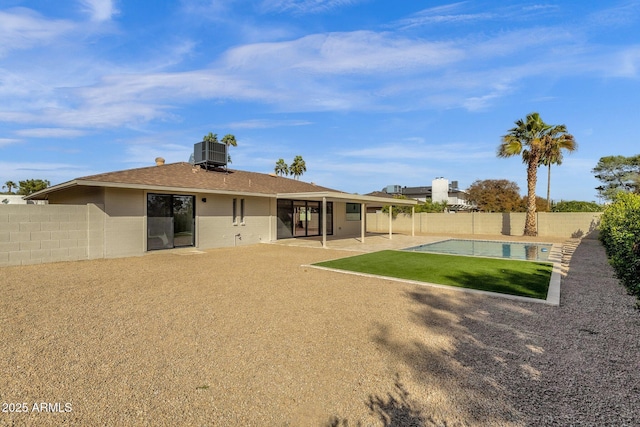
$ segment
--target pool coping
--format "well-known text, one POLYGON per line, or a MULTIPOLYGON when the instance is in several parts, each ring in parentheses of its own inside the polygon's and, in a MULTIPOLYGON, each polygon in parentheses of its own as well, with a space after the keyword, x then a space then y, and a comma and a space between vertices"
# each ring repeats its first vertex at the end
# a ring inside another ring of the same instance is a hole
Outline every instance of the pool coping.
MULTIPOLYGON (((560 306, 561 276, 562 244, 553 243, 547 261, 537 261, 551 263, 553 267, 546 299, 541 299, 507 294, 439 284, 372 274, 337 269, 313 265, 302 265, 302 267, 308 267, 322 270, 354 275, 364 277, 375 278, 397 282, 462 292, 466 293, 482 295, 524 302, 529 302, 540 303, 555 306, 560 306)), ((467 256, 465 255, 453 255, 456 256, 467 256)))

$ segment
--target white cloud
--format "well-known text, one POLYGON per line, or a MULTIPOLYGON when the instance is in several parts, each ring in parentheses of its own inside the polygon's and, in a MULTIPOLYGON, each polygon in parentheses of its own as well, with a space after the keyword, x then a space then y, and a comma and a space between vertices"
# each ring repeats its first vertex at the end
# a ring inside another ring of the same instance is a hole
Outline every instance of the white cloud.
POLYGON ((97 22, 102 22, 111 20, 114 15, 118 13, 113 0, 79 0, 80 4, 82 5, 84 10, 90 15, 92 21, 97 22))
POLYGON ((618 28, 629 25, 637 25, 637 20, 640 15, 640 4, 635 0, 628 0, 628 1, 619 2, 611 7, 597 11, 589 16, 589 21, 595 25, 610 28, 618 28))
POLYGON ((395 23, 400 27, 405 28, 444 23, 466 23, 470 21, 481 21, 494 18, 495 14, 490 12, 470 13, 461 12, 462 7, 467 2, 459 2, 452 4, 424 9, 406 18, 395 23))
POLYGON ((75 29, 76 25, 70 21, 46 19, 37 13, 25 8, 16 8, 0 11, 0 58, 12 50, 25 49, 31 48, 35 46, 45 46, 51 44, 59 37, 75 29))
POLYGON ((21 180, 32 179, 42 179, 49 180, 53 185, 73 179, 81 176, 85 176, 97 173, 98 172, 68 163, 50 162, 4 162, 0 161, 0 171, 2 171, 3 181, 12 180, 16 183, 21 180))
POLYGON ((344 157, 353 157, 363 159, 400 160, 402 159, 425 160, 451 160, 455 161, 460 160, 478 159, 487 158, 495 158, 495 151, 486 151, 485 147, 476 145, 472 146, 469 144, 424 144, 421 139, 410 139, 403 142, 397 142, 374 146, 356 150, 349 150, 336 153, 344 157))
MULTIPOLYGON (((11 100, 0 109, 0 121, 69 128, 134 126, 156 120, 178 120, 179 108, 201 100, 256 102, 270 106, 278 111, 331 111, 376 110, 393 111, 435 107, 462 108, 472 111, 483 110, 519 89, 525 79, 541 75, 552 75, 556 78, 591 73, 629 77, 638 75, 640 51, 637 47, 596 54, 568 31, 551 28, 538 28, 440 41, 407 37, 389 32, 359 31, 309 35, 288 41, 244 44, 230 49, 209 67, 179 72, 158 72, 179 62, 194 51, 197 42, 186 40, 179 41, 156 60, 128 63, 125 68, 104 62, 95 64, 90 53, 81 49, 58 62, 66 64, 66 74, 25 70, 19 74, 0 71, 0 94, 11 100)), ((87 3, 100 16, 113 15, 115 8, 111 2, 87 3)), ((430 14, 453 14, 460 3, 428 10, 430 14)), ((273 123, 252 121, 236 124, 240 128, 271 127, 273 123)), ((14 11, 12 16, 32 16, 32 13, 14 11)), ((47 25, 55 22, 33 16, 47 25)))
POLYGON ((415 72, 438 68, 461 60, 464 56, 464 51, 451 42, 431 42, 423 40, 415 40, 396 36, 390 33, 378 33, 370 31, 356 31, 345 33, 312 34, 292 41, 251 44, 232 49, 224 56, 222 65, 231 70, 249 70, 258 69, 268 72, 280 72, 287 70, 301 73, 332 74, 375 74, 392 71, 395 76, 406 71, 415 72))
POLYGON ((22 141, 18 139, 8 138, 0 138, 0 147, 18 143, 22 141))
POLYGON ((163 157, 167 163, 182 162, 188 161, 190 155, 193 151, 193 144, 188 144, 176 143, 175 141, 181 138, 174 135, 153 134, 124 141, 120 141, 126 143, 125 156, 122 161, 139 167, 146 166, 152 166, 156 157, 163 157))
POLYGON ((295 14, 308 14, 321 13, 348 6, 362 2, 364 0, 264 0, 262 4, 262 9, 266 12, 270 12, 272 11, 281 13, 288 12, 295 14))
POLYGON ((303 126, 314 124, 312 122, 304 120, 279 120, 257 119, 247 120, 239 122, 233 122, 228 124, 227 126, 233 129, 263 129, 280 127, 303 126))
POLYGON ((85 135, 87 132, 75 129, 47 128, 31 128, 27 129, 18 130, 14 132, 17 135, 24 137, 47 138, 73 138, 85 135))
POLYGON ((632 78, 640 76, 640 45, 636 46, 632 46, 612 55, 611 61, 604 63, 608 68, 610 75, 618 77, 627 77, 632 78))

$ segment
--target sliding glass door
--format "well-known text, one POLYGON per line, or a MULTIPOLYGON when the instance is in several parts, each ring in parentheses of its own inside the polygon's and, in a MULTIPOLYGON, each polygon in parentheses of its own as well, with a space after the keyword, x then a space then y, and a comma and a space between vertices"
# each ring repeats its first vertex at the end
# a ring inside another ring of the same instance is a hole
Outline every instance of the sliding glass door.
POLYGON ((195 242, 195 223, 194 196, 182 195, 154 194, 150 193, 147 196, 147 249, 152 250, 163 249, 186 246, 194 246, 195 242))
POLYGON ((327 203, 327 215, 325 220, 322 219, 322 202, 318 201, 292 200, 284 200, 282 199, 277 201, 277 218, 278 216, 277 235, 278 239, 294 237, 305 237, 318 236, 322 235, 322 228, 324 224, 327 228, 327 235, 333 234, 333 216, 332 211, 333 205, 332 201, 327 203))
POLYGON ((184 196, 174 195, 173 198, 174 235, 174 247, 190 246, 194 246, 195 242, 194 200, 194 196, 184 196))

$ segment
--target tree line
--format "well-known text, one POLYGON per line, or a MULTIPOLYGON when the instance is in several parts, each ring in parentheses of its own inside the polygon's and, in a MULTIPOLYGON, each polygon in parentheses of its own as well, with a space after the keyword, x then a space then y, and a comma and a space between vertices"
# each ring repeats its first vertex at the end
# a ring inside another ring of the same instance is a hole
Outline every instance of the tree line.
MULTIPOLYGON (((640 154, 626 157, 619 155, 602 157, 591 171, 602 184, 595 188, 599 196, 605 203, 614 202, 618 195, 627 193, 640 194, 640 154)), ((520 189, 516 183, 505 179, 476 180, 467 190, 469 200, 477 204, 479 210, 490 212, 526 212, 527 199, 520 196, 520 189)), ((536 211, 565 212, 602 212, 606 207, 598 203, 583 201, 562 201, 555 203, 550 203, 536 195, 536 211)))
MULTIPOLYGON (((486 212, 526 212, 527 208, 527 196, 521 196, 519 186, 515 182, 504 179, 488 179, 486 180, 477 180, 466 190, 470 201, 474 202, 477 206, 479 210, 486 212)), ((604 209, 599 203, 583 201, 563 201, 547 203, 549 202, 540 196, 536 196, 536 212, 600 212, 604 209)))
POLYGON ((48 180, 36 179, 26 179, 28 180, 19 181, 17 185, 14 181, 9 180, 2 186, 3 194, 9 194, 28 195, 44 189, 50 186, 50 182, 48 180), (17 191, 15 194, 13 191, 15 188, 17 191))

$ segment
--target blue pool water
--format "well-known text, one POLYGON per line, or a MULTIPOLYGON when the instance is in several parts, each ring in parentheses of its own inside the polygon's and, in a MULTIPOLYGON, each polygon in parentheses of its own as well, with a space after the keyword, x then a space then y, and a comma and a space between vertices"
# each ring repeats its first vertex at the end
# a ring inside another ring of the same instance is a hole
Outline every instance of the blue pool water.
POLYGON ((404 250, 418 252, 427 252, 449 254, 490 257, 525 260, 547 261, 553 244, 541 243, 505 242, 491 241, 466 240, 451 239, 443 241, 407 248, 404 250))

